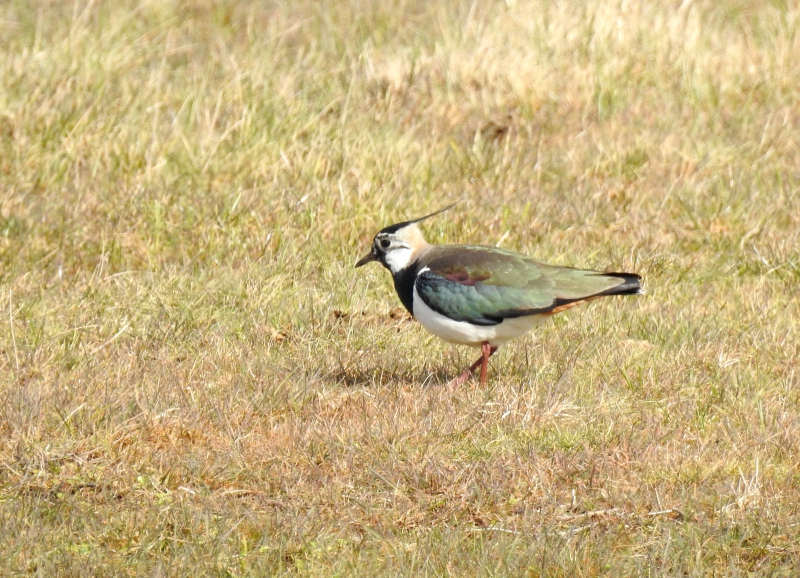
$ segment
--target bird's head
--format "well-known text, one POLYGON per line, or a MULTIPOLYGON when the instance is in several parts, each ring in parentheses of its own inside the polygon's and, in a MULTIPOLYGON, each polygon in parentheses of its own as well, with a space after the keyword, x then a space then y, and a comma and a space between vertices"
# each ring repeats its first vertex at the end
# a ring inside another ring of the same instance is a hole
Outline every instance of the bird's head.
POLYGON ((428 245, 417 224, 426 219, 449 209, 455 205, 451 205, 433 213, 417 219, 388 226, 377 233, 373 240, 371 251, 356 263, 354 267, 359 267, 372 261, 377 261, 387 268, 394 274, 406 268, 428 245))

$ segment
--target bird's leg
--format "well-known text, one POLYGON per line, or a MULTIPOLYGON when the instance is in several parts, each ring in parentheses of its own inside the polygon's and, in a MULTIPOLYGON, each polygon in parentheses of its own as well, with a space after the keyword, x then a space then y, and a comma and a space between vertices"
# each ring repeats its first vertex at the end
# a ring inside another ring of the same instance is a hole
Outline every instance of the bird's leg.
POLYGON ((487 342, 483 342, 481 346, 482 356, 459 376, 450 381, 447 385, 447 388, 452 390, 454 388, 464 384, 469 378, 472 373, 480 367, 481 368, 480 379, 480 383, 485 383, 487 374, 488 364, 488 358, 497 351, 497 347, 493 347, 487 342))
POLYGON ((481 346, 482 356, 480 360, 481 362, 480 383, 483 384, 487 382, 488 364, 489 358, 496 352, 497 348, 490 345, 488 341, 484 341, 481 346))

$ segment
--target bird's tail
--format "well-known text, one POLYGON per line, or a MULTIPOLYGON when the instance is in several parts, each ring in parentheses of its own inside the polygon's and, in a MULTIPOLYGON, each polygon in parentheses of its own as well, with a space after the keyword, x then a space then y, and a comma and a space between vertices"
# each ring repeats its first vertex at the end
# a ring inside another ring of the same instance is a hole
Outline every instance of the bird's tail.
POLYGON ((640 275, 629 273, 611 272, 607 272, 602 275, 609 277, 614 277, 622 279, 624 282, 599 294, 600 295, 625 295, 644 294, 645 291, 641 284, 641 279, 640 275))

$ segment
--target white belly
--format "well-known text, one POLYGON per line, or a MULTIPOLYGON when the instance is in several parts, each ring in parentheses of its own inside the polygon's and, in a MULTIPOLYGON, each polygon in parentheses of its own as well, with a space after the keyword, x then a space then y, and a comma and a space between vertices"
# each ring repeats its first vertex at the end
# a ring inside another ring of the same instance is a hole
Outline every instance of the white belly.
POLYGON ((432 310, 419 296, 415 287, 413 291, 413 307, 414 317, 429 331, 438 337, 451 343, 480 347, 483 342, 487 341, 493 346, 497 347, 528 332, 535 326, 545 321, 548 316, 540 315, 533 315, 507 319, 497 325, 487 326, 480 326, 461 321, 453 320, 432 310))

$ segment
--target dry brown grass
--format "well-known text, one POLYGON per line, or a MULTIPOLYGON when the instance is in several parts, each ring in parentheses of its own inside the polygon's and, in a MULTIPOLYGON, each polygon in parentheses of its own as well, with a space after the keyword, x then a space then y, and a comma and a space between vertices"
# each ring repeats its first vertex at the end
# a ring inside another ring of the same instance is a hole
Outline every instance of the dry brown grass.
POLYGON ((737 1, 465 3, 361 0, 352 3, 168 2, 12 2, 0 8, 0 573, 48 576, 475 575, 586 576, 795 575, 800 565, 800 395, 798 391, 800 243, 800 12, 794 3, 737 1), (472 383, 450 395, 440 386, 474 356, 439 342, 396 312, 397 300, 385 271, 351 269, 378 228, 462 198, 465 204, 425 226, 432 241, 498 243, 557 263, 638 271, 646 278, 647 297, 604 301, 565 313, 537 334, 508 346, 493 359, 488 387, 472 383))

